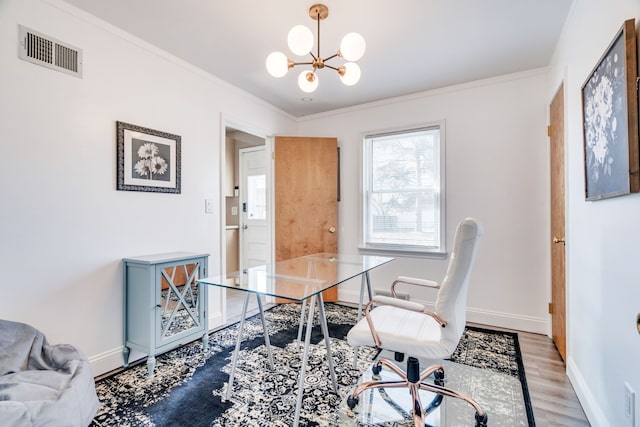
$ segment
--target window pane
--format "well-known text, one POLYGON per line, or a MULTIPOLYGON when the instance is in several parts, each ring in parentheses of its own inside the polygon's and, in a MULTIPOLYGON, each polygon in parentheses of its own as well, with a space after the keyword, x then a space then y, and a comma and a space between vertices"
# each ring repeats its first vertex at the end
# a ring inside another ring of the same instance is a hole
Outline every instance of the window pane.
POLYGON ((435 165, 433 155, 434 139, 432 134, 417 135, 377 138, 372 140, 372 149, 373 181, 372 192, 403 188, 422 189, 433 186, 435 165))
POLYGON ((432 192, 421 193, 417 192, 397 192, 395 193, 381 193, 373 195, 371 200, 372 212, 372 217, 370 222, 369 241, 373 243, 389 243, 435 247, 439 246, 436 201, 436 195, 432 192))
POLYGON ((258 175, 248 176, 247 186, 248 184, 247 205, 247 214, 249 219, 256 220, 262 220, 266 219, 266 175, 258 175))

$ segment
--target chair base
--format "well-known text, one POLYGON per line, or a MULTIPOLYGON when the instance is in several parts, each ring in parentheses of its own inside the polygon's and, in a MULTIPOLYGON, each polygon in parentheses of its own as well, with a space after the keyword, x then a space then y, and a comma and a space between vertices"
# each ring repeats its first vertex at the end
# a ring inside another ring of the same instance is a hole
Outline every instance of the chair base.
POLYGON ((476 412, 475 417, 476 427, 486 427, 488 419, 487 415, 475 400, 463 393, 444 387, 444 369, 442 365, 432 365, 419 373, 419 363, 417 358, 409 357, 407 361, 407 374, 398 368, 394 363, 384 358, 380 359, 372 368, 375 378, 380 372, 383 365, 397 374, 401 379, 397 381, 368 381, 357 386, 351 396, 346 400, 350 409, 354 409, 358 402, 358 395, 367 389, 382 388, 409 388, 413 401, 412 410, 415 427, 425 427, 424 418, 439 406, 444 396, 454 397, 463 400, 471 405, 476 412), (424 408, 420 399, 419 390, 425 390, 438 394, 428 406, 424 408), (432 373, 435 379, 434 384, 424 382, 432 373))

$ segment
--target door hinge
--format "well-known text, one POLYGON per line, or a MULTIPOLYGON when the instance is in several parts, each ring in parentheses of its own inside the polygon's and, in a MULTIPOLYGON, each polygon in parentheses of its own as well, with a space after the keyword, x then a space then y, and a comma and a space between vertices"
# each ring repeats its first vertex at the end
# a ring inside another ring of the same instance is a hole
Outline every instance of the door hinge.
POLYGON ((553 314, 553 305, 552 303, 548 303, 548 312, 549 314, 553 314))
POLYGON ((547 136, 550 137, 551 137, 551 126, 547 126, 547 136))
POLYGON ((272 152, 272 159, 275 159, 275 152, 272 152))

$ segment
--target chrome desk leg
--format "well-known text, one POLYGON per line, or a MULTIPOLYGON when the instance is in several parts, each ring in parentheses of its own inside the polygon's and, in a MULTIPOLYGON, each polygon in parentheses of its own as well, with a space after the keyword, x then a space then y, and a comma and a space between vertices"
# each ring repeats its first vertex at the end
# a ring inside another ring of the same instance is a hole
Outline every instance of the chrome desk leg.
POLYGON ((230 399, 232 391, 234 376, 237 363, 237 359, 239 354, 242 336, 246 315, 250 294, 249 292, 246 292, 245 300, 244 300, 240 324, 238 329, 238 333, 236 341, 236 344, 232 359, 232 367, 229 378, 226 397, 227 402, 230 399))
POLYGON ((305 342, 302 362, 299 375, 299 382, 297 396, 297 401, 293 427, 298 427, 303 395, 304 389, 304 380, 306 371, 310 341, 314 315, 314 308, 316 301, 316 294, 310 298, 309 310, 305 338, 305 342))
MULTIPOLYGON (((365 283, 366 283, 369 300, 370 302, 372 298, 372 292, 369 275, 369 271, 365 271, 361 276, 361 280, 360 295, 359 300, 357 321, 359 321, 362 317, 363 300, 365 283)), ((353 366, 355 370, 357 367, 357 361, 358 351, 359 347, 354 347, 354 351, 353 366)))
POLYGON ((305 313, 307 301, 306 299, 302 301, 300 318, 299 323, 299 328, 297 338, 297 349, 299 352, 300 348, 300 344, 302 340, 302 333, 305 313))
POLYGON ((365 280, 365 276, 363 273, 361 276, 361 283, 359 297, 358 311, 357 320, 358 321, 360 320, 362 316, 363 302, 364 294, 365 280))
POLYGON ((270 344, 270 340, 266 322, 263 309, 263 305, 260 298, 260 294, 255 294, 257 299, 258 304, 263 328, 263 333, 270 363, 272 370, 275 370, 274 361, 270 344))
POLYGON ((358 321, 362 318, 362 314, 364 291, 365 284, 366 284, 368 296, 368 300, 371 301, 373 296, 372 294, 372 290, 370 282, 369 273, 370 272, 366 271, 361 275, 361 282, 359 302, 358 309, 358 321))
POLYGON ((324 309, 324 304, 323 300, 322 293, 318 293, 318 307, 322 332, 324 336, 327 353, 327 358, 328 364, 333 386, 333 390, 337 395, 338 391, 336 377, 334 368, 333 363, 333 358, 331 349, 330 344, 330 340, 325 312, 324 309))

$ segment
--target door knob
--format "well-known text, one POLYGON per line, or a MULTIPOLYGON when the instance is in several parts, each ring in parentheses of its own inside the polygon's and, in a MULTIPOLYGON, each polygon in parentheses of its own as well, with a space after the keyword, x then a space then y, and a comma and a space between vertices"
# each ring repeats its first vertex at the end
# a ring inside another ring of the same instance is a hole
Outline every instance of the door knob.
POLYGON ((336 228, 335 227, 331 227, 327 230, 331 233, 335 233, 336 232, 336 228))
POLYGON ((244 224, 242 228, 245 230, 248 228, 248 225, 244 224))
POLYGON ((555 236, 553 238, 553 243, 560 243, 565 244, 565 239, 563 238, 559 238, 555 236))

